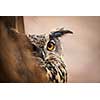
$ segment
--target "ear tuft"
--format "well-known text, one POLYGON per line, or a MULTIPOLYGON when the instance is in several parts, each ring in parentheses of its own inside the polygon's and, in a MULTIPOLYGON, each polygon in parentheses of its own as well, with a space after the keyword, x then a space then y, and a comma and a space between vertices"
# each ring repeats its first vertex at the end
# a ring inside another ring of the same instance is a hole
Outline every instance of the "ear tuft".
POLYGON ((54 37, 60 37, 65 34, 73 34, 73 32, 69 30, 64 30, 64 28, 60 28, 59 30, 51 32, 51 35, 54 37))

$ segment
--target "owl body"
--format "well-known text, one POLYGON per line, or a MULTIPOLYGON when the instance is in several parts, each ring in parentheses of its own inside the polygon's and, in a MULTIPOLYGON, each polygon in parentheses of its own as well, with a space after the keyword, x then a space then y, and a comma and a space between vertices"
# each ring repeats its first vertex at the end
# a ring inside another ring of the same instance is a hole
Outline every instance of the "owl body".
POLYGON ((37 60, 40 62, 41 66, 41 68, 45 69, 43 70, 46 71, 46 75, 49 80, 49 82, 62 83, 68 82, 67 81, 67 67, 64 63, 61 57, 62 55, 62 50, 60 41, 59 37, 60 37, 66 33, 72 33, 72 32, 68 30, 60 29, 60 30, 52 32, 49 34, 45 34, 37 35, 33 34, 28 36, 28 37, 32 44, 33 48, 33 52, 32 52, 35 57, 36 55, 37 60))

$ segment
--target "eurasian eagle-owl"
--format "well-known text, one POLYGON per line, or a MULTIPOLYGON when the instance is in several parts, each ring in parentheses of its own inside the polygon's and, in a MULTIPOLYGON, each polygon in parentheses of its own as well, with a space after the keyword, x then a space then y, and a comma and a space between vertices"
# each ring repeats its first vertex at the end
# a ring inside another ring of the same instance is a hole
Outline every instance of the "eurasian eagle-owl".
POLYGON ((48 74, 46 74, 49 80, 49 82, 52 82, 63 83, 67 82, 67 68, 63 61, 61 55, 62 57, 62 52, 61 52, 62 50, 60 41, 59 37, 60 37, 67 33, 73 33, 72 31, 68 30, 64 30, 64 28, 60 28, 62 29, 58 29, 57 31, 54 31, 49 34, 42 34, 38 35, 34 34, 29 34, 28 37, 32 44, 33 48, 34 52, 33 50, 33 55, 36 56, 37 60, 40 62, 41 66, 46 72, 48 74))

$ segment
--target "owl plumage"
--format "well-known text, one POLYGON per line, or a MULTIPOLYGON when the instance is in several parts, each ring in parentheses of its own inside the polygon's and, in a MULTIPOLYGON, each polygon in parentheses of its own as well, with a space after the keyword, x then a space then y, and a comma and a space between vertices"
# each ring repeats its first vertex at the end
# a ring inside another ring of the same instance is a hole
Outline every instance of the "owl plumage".
POLYGON ((59 37, 63 36, 64 34, 68 33, 72 34, 73 32, 68 30, 64 30, 64 28, 60 28, 62 29, 59 29, 50 33, 51 34, 46 34, 36 35, 34 34, 30 35, 30 33, 28 37, 31 42, 33 46, 33 55, 36 56, 37 60, 40 62, 41 66, 46 72, 48 74, 46 74, 49 80, 49 82, 63 83, 67 82, 67 68, 63 61, 61 57, 62 55, 61 56, 62 52, 61 54, 62 48, 61 50, 61 45, 59 37))

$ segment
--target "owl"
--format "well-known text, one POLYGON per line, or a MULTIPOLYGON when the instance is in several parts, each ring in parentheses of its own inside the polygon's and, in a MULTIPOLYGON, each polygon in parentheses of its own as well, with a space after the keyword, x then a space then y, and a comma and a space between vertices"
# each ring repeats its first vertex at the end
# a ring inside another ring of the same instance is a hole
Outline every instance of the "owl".
POLYGON ((67 33, 71 33, 72 34, 73 32, 69 30, 64 30, 64 28, 61 28, 57 30, 49 33, 50 34, 42 34, 38 35, 34 34, 30 34, 28 35, 28 39, 29 39, 31 43, 33 48, 33 52, 32 53, 37 59, 40 63, 41 67, 42 68, 46 71, 46 75, 49 80, 49 82, 58 83, 63 83, 67 82, 67 67, 62 59, 62 49, 60 39, 60 37, 67 33))

